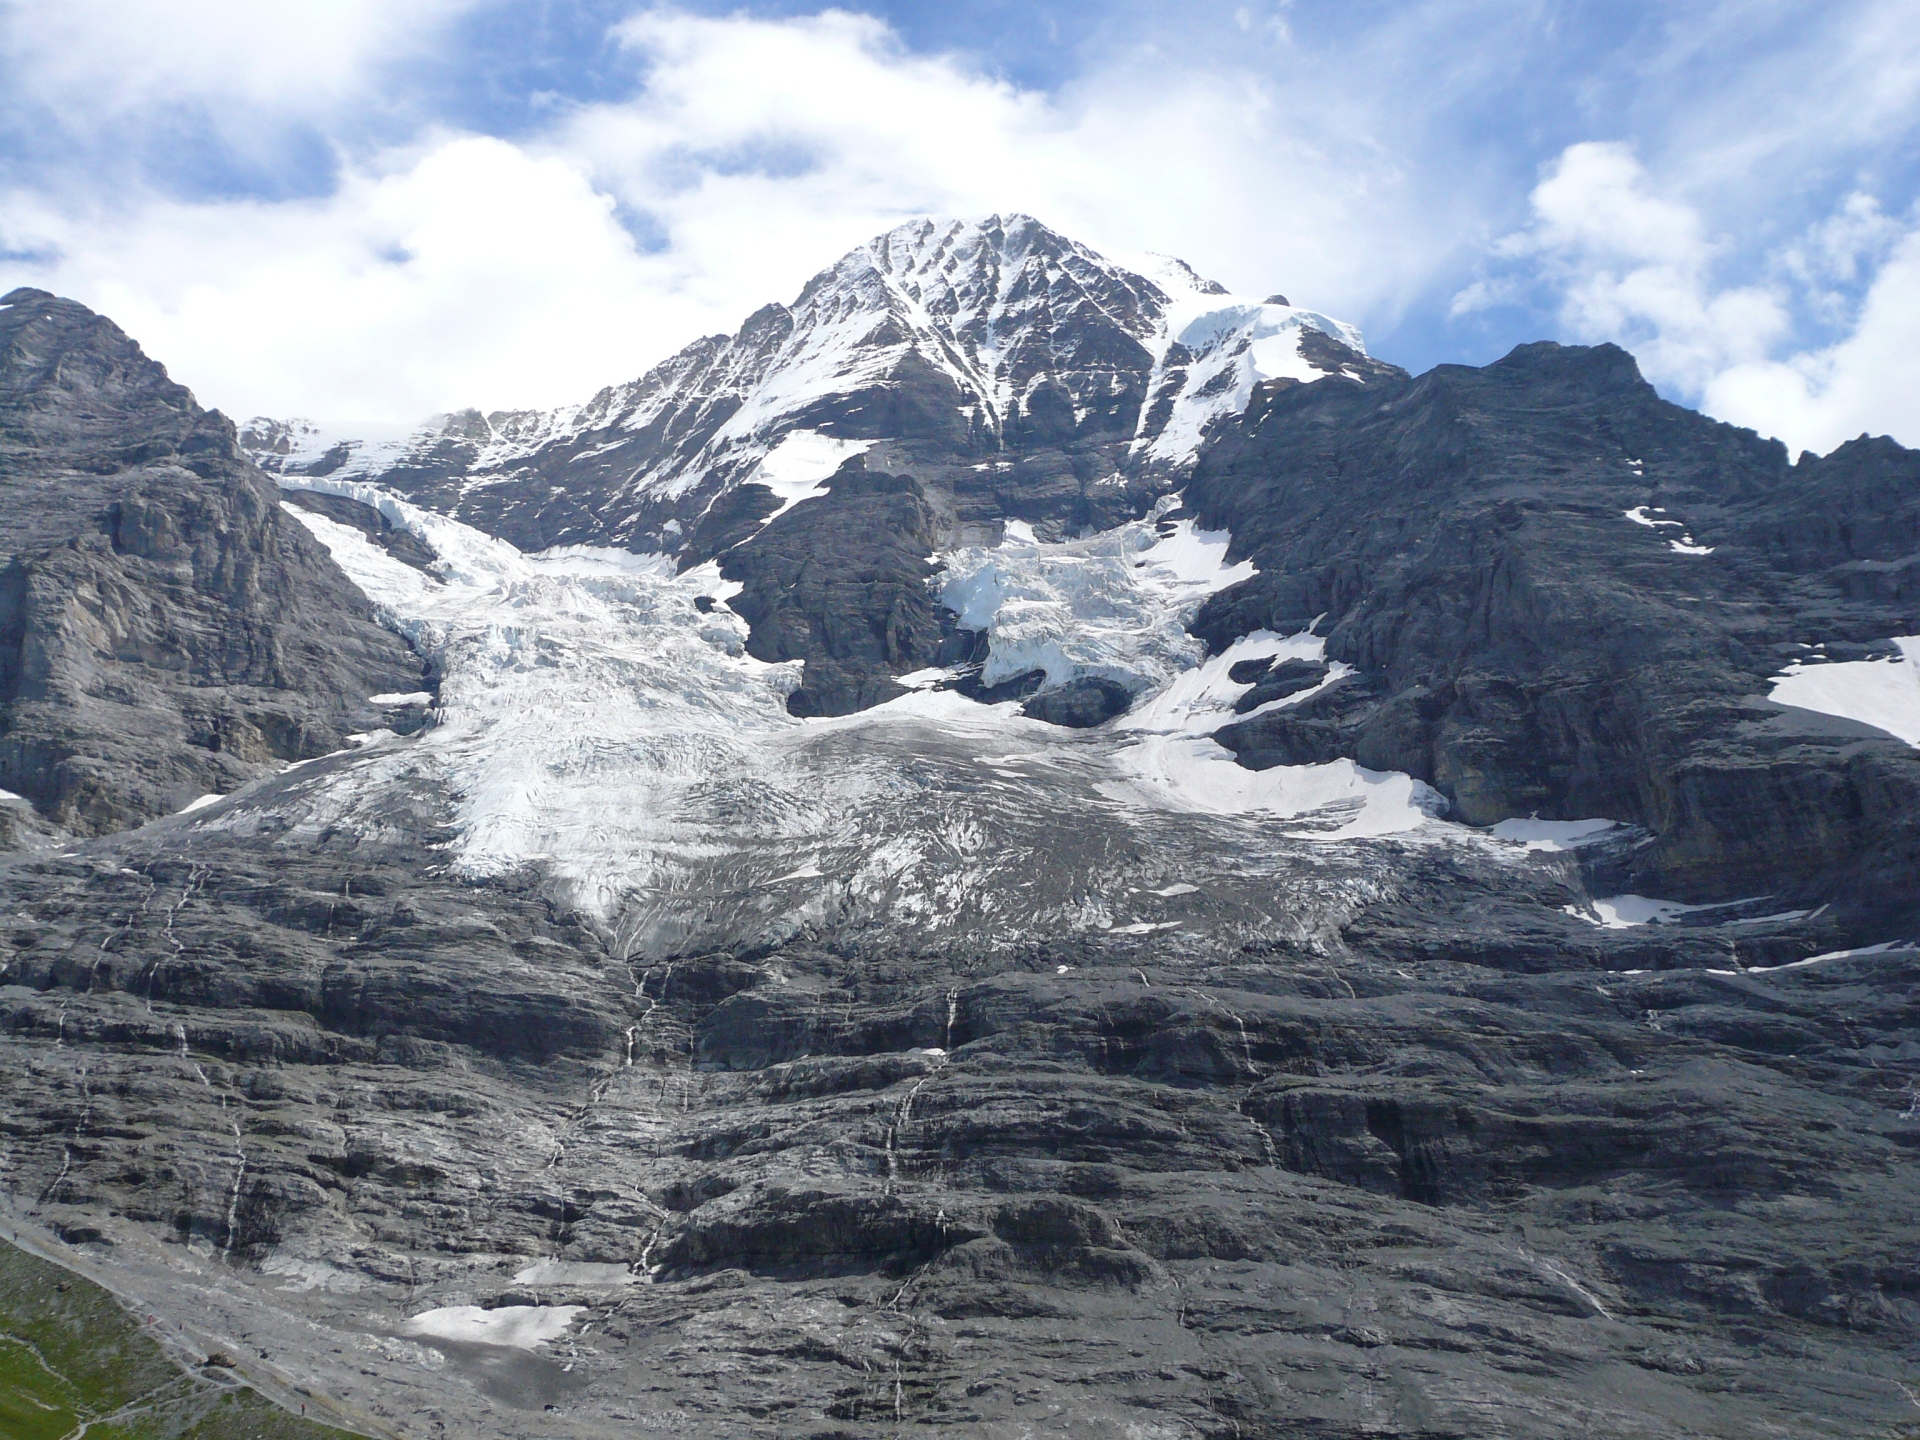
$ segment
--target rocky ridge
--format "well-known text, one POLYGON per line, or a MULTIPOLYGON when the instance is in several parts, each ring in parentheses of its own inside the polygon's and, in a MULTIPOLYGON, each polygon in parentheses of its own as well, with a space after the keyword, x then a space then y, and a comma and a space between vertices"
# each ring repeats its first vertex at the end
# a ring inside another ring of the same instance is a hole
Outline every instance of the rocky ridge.
POLYGON ((16 816, 26 834, 50 825, 82 836, 115 830, 172 812, 205 795, 227 793, 290 762, 340 749, 347 735, 406 721, 369 702, 370 695, 421 690, 422 664, 304 530, 282 513, 276 488, 242 454, 230 422, 201 408, 110 321, 40 291, 17 290, 0 300, 0 734, 0 785, 31 803, 38 817, 16 816))
POLYGON ((1339 756, 1434 783, 1465 822, 1610 817, 1648 832, 1618 878, 1620 888, 1701 901, 1772 892, 1781 909, 1838 902, 1899 933, 1920 925, 1920 752, 1897 734, 1770 698, 1788 667, 1899 656, 1898 638, 1920 633, 1920 457, 1887 440, 1862 439, 1790 465, 1784 447, 1661 400, 1622 350, 1525 346, 1485 369, 1445 366, 1415 380, 1268 388, 1207 454, 1186 494, 1203 523, 1227 527, 1260 574, 1211 598, 1194 627, 1216 648, 1251 630, 1320 630, 1347 673, 1299 701, 1223 729, 1219 738, 1251 766, 1315 764, 1339 756))

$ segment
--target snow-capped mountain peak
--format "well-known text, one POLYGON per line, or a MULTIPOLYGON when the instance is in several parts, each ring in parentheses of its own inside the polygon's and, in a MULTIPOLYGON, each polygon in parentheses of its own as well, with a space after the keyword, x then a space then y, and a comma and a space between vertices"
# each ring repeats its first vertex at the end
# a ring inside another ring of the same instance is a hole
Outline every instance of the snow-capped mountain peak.
POLYGON ((730 336, 703 337, 631 383, 607 388, 584 404, 548 411, 459 412, 434 418, 404 437, 351 437, 305 422, 253 421, 244 437, 263 467, 286 474, 376 481, 533 549, 557 543, 612 543, 643 550, 718 552, 693 538, 738 505, 721 499, 755 480, 763 459, 797 430, 874 446, 868 461, 930 481, 981 467, 1090 475, 1079 484, 1159 474, 1161 491, 1193 457, 1210 424, 1243 407, 1260 381, 1372 373, 1356 330, 1312 311, 1238 298, 1178 260, 1153 255, 1124 265, 1020 213, 973 219, 915 219, 872 239, 814 276, 790 305, 766 305, 730 336))

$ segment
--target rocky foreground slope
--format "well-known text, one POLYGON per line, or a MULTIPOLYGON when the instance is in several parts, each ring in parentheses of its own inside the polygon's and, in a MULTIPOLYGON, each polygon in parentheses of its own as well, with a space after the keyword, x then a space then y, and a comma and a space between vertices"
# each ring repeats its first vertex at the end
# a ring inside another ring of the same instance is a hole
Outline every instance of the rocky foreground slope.
MULTIPOLYGON (((1913 793, 1920 764, 1915 456, 1881 440, 1806 460, 1658 400, 1619 351, 1526 347, 1494 366, 1406 377, 1315 324, 1286 331, 1289 374, 1260 349, 1280 307, 1256 306, 1209 362, 1237 377, 1192 450, 1158 452, 1152 399, 1198 321, 1121 323, 1147 364, 1059 297, 1167 289, 1016 223, 941 251, 935 227, 865 246, 785 314, 836 295, 839 355, 799 423, 778 344, 659 413, 774 417, 721 441, 689 420, 681 461, 726 549, 688 508, 675 554, 637 543, 552 551, 532 518, 592 447, 437 480, 286 456, 291 545, 415 646, 435 703, 385 706, 365 744, 279 769, 190 814, 11 857, 0 871, 0 1174, 14 1227, 60 1238, 143 1303, 258 1368, 404 1435, 983 1436, 1893 1436, 1920 1433, 1912 1378, 1920 1300, 1913 793), (921 396, 945 430, 858 409, 909 396, 929 334, 980 375, 984 356, 1028 355, 1010 380, 921 396), (1094 459, 1059 498, 965 485, 1046 455, 1094 459), (1060 385, 1085 431, 1037 442, 1019 428, 1046 384, 1060 385), (1012 307, 1007 256, 1031 247, 1051 310, 1012 307)), ((23 516, 36 500, 47 445, 0 478, 23 516)), ((404 683, 353 674, 340 706, 404 683)))

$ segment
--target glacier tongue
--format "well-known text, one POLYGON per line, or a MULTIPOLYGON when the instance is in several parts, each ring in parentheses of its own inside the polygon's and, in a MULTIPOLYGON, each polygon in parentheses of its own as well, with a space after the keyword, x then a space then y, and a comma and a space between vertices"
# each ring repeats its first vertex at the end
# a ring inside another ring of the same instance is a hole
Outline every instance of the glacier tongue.
MULTIPOLYGON (((1315 650, 1317 640, 1253 640, 1207 663, 1182 625, 1205 596, 1250 570, 1224 561, 1228 537, 1155 517, 1061 546, 1021 543, 951 555, 950 598, 987 621, 1015 665, 1037 654, 1067 673, 1123 674, 1146 698, 1126 724, 1078 733, 1024 718, 1015 704, 980 705, 951 690, 923 689, 853 716, 808 722, 787 714, 783 698, 800 681, 800 664, 767 665, 744 653, 745 624, 725 606, 732 590, 711 563, 679 574, 666 559, 581 547, 535 555, 355 482, 307 481, 357 496, 429 542, 442 557, 430 575, 401 563, 354 530, 302 509, 294 511, 377 603, 439 656, 443 672, 435 726, 416 738, 378 740, 308 784, 309 825, 374 826, 394 789, 419 778, 451 798, 456 870, 479 881, 535 864, 641 957, 787 938, 815 926, 961 931, 1009 942, 1026 933, 1169 924, 1165 867, 1183 855, 1236 853, 1250 875, 1283 866, 1261 817, 1326 812, 1301 834, 1336 839, 1408 828, 1426 820, 1408 781, 1355 773, 1244 772, 1205 733, 1244 688, 1222 678, 1244 648, 1315 650), (1062 846, 1063 815, 1086 848, 1062 846)), ((205 823, 247 824, 244 795, 205 823)))

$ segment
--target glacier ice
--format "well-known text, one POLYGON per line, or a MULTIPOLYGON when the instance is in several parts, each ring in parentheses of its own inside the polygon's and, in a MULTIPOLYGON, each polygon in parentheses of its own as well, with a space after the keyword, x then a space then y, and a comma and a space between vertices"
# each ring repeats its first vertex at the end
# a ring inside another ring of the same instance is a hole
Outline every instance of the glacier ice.
MULTIPOLYGON (((1141 697, 1133 713, 1096 731, 1068 731, 1024 717, 1016 704, 983 705, 933 681, 871 710, 829 719, 795 719, 784 707, 802 667, 754 660, 714 562, 677 574, 669 558, 579 547, 533 555, 358 481, 304 481, 356 497, 427 541, 440 557, 429 574, 400 562, 357 530, 301 508, 292 511, 393 621, 437 656, 443 674, 432 726, 414 737, 377 736, 348 758, 288 771, 307 811, 295 835, 340 825, 378 828, 382 806, 412 779, 449 798, 455 870, 479 883, 536 864, 635 958, 865 924, 1010 938, 1036 927, 1148 935, 1172 926, 1181 891, 1164 868, 1196 850, 1253 874, 1274 866, 1271 826, 1320 842, 1408 832, 1427 824, 1437 797, 1409 777, 1371 773, 1349 763, 1249 772, 1211 737, 1243 690, 1225 671, 1250 655, 1320 657, 1323 639, 1259 634, 1208 660, 1183 626, 1207 595, 1253 572, 1226 559, 1230 539, 1166 512, 1083 539, 1047 545, 1025 539, 946 555, 945 596, 989 633, 993 666, 1122 677, 1141 697), (1086 849, 1061 845, 1063 813, 1086 849)), ((248 825, 245 793, 204 823, 248 825)))

